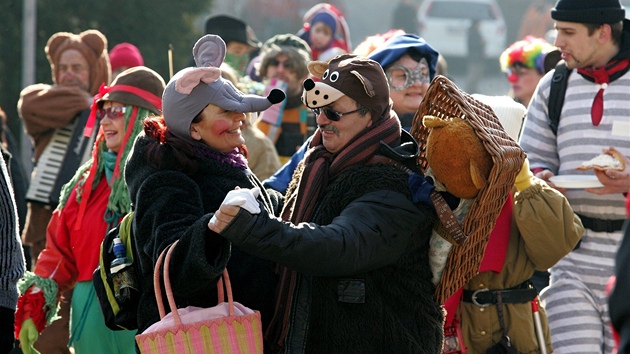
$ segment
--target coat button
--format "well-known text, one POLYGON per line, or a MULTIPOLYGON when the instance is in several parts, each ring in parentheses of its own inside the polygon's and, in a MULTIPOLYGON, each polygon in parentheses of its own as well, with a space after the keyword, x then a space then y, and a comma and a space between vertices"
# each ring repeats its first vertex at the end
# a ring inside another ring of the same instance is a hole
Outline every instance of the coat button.
POLYGON ((486 332, 485 331, 481 331, 480 334, 482 335, 486 335, 486 332))

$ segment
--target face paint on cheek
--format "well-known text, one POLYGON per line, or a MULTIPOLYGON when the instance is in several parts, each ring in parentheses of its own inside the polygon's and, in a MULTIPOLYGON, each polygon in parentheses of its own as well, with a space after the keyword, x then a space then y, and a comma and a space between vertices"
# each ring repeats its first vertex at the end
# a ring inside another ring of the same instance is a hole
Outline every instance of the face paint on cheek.
POLYGON ((215 135, 220 135, 225 133, 230 130, 232 125, 231 123, 224 120, 218 120, 211 125, 211 132, 215 135))

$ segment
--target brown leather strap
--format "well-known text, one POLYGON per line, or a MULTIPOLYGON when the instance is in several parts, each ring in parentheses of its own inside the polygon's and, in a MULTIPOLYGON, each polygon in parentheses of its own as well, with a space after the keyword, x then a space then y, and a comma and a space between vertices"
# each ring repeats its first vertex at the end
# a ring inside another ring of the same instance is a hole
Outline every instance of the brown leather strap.
POLYGON ((463 231, 455 215, 439 192, 435 191, 431 193, 430 197, 435 207, 436 212, 440 220, 442 225, 447 231, 450 236, 447 240, 456 245, 460 245, 467 240, 467 235, 463 231))

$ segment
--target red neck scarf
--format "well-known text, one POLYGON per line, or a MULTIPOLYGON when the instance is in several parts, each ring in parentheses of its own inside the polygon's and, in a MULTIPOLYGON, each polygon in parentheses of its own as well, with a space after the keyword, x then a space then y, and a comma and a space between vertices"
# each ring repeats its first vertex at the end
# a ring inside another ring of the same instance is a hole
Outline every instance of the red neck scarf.
POLYGON ((600 85, 600 89, 596 95, 591 110, 592 124, 597 127, 600 123, 603 115, 603 92, 607 87, 610 82, 615 80, 627 72, 630 67, 630 58, 624 59, 614 60, 608 63, 605 67, 597 68, 580 68, 576 71, 586 79, 600 85))

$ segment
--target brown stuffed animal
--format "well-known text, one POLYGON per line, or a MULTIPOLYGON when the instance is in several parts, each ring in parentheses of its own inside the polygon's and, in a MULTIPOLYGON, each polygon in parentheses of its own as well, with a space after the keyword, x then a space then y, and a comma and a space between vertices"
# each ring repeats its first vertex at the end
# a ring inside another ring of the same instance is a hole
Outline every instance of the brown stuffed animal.
POLYGON ((493 165, 492 157, 487 151, 479 138, 468 121, 460 118, 441 118, 427 115, 423 117, 423 125, 432 129, 427 138, 426 159, 436 179, 445 186, 448 192, 459 198, 471 199, 476 197, 480 189, 486 185, 493 165))

